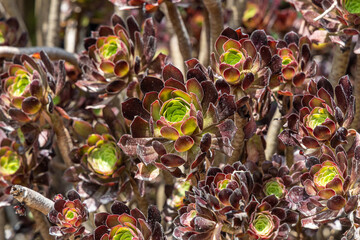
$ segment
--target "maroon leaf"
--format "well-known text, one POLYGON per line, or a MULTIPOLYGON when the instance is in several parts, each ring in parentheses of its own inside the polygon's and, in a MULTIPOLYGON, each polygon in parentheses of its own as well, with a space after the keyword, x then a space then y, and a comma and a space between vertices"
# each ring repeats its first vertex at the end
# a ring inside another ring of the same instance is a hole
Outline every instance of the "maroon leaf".
POLYGON ((173 154, 164 154, 160 159, 160 160, 165 166, 170 167, 178 167, 182 165, 186 162, 184 159, 177 155, 173 154))

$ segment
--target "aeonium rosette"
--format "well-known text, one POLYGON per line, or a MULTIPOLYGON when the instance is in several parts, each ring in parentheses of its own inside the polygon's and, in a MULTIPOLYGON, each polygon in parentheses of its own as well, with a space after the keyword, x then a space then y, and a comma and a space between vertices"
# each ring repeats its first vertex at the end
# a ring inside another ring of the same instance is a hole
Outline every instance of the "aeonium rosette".
POLYGON ((284 183, 283 185, 282 179, 277 177, 278 178, 275 178, 271 179, 264 183, 264 185, 263 189, 266 196, 273 195, 274 195, 278 198, 283 198, 286 193, 286 189, 284 183))
POLYGON ((354 118, 354 97, 352 94, 352 86, 347 75, 339 79, 339 83, 334 90, 330 82, 325 78, 321 78, 317 81, 311 80, 308 84, 308 91, 303 95, 296 95, 293 102, 296 113, 291 114, 287 117, 288 127, 280 134, 279 138, 286 144, 303 146, 309 148, 319 149, 322 144, 327 144, 334 148, 341 143, 346 143, 348 134, 347 126, 349 127, 354 118))
POLYGON ((54 64, 50 60, 45 52, 41 51, 39 55, 39 59, 24 55, 21 56, 22 65, 14 64, 10 65, 7 73, 1 75, 2 89, 1 100, 2 104, 1 109, 7 117, 9 115, 14 120, 23 123, 38 119, 42 111, 53 112, 52 108, 47 109, 48 105, 53 105, 52 100, 51 99, 57 95, 61 91, 65 81, 65 76, 64 61, 60 61, 54 64))
POLYGON ((102 180, 107 181, 118 176, 120 170, 121 170, 120 166, 122 162, 122 157, 120 148, 116 144, 115 139, 109 134, 105 134, 101 135, 97 134, 91 134, 87 139, 86 144, 79 148, 73 151, 73 160, 76 162, 80 161, 80 162, 85 169, 90 172, 90 176, 95 180, 96 179, 101 182, 102 180))
MULTIPOLYGON (((215 58, 215 54, 212 55, 213 67, 215 71, 224 77, 225 81, 232 85, 239 85, 244 91, 253 84, 260 84, 260 79, 264 77, 268 70, 261 60, 261 57, 259 51, 260 47, 268 45, 267 35, 264 31, 258 30, 254 31, 250 37, 242 32, 241 29, 234 30, 227 27, 222 33, 217 40, 215 44, 217 54, 220 56, 218 62, 215 58)), ((269 56, 271 59, 271 55, 269 51, 269 56)))
POLYGON ((155 30, 151 19, 147 19, 144 24, 143 32, 132 15, 127 20, 127 25, 118 15, 113 15, 112 20, 112 26, 101 26, 98 31, 92 33, 92 37, 85 39, 85 50, 81 56, 80 61, 83 67, 83 71, 85 75, 83 80, 77 81, 77 86, 86 91, 105 94, 103 97, 109 94, 115 94, 126 88, 129 83, 138 81, 138 76, 143 75, 145 71, 147 75, 156 74, 160 73, 160 68, 163 64, 164 55, 160 54, 155 58, 156 43, 155 30))
POLYGON ((165 239, 165 238, 161 224, 161 218, 160 211, 154 206, 149 206, 148 210, 147 219, 141 211, 136 208, 131 210, 124 204, 117 201, 112 204, 111 209, 111 213, 99 213, 95 214, 95 224, 97 228, 95 229, 94 238, 96 240, 115 240, 138 239, 157 239, 161 240, 165 239))
POLYGON ((20 27, 18 22, 16 18, 8 18, 10 19, 2 20, 0 22, 0 46, 10 46, 23 47, 26 45, 28 38, 27 40, 28 37, 26 32, 20 33, 20 27))
MULTIPOLYGON (((206 174, 206 179, 198 182, 198 187, 193 187, 191 191, 186 192, 185 205, 178 210, 178 216, 174 221, 176 227, 172 235, 177 239, 187 239, 191 236, 205 239, 220 238, 220 234, 226 234, 228 230, 230 234, 236 232, 237 235, 245 234, 247 230, 249 217, 244 209, 251 200, 251 195, 254 186, 254 182, 251 174, 240 162, 236 162, 232 166, 226 165, 222 168, 214 167, 210 167, 206 174)), ((197 176, 197 173, 192 174, 197 176)))
POLYGON ((246 209, 247 213, 251 216, 250 218, 248 232, 250 235, 256 239, 287 239, 290 231, 290 226, 296 224, 298 220, 298 213, 290 209, 288 204, 283 204, 286 202, 279 201, 278 198, 273 195, 270 195, 262 200, 260 204, 254 197, 246 209))
POLYGON ((188 79, 184 82, 184 77, 179 69, 170 64, 163 69, 163 79, 151 77, 145 77, 139 85, 144 95, 143 99, 130 98, 121 104, 124 117, 132 121, 130 125, 131 135, 123 135, 118 144, 126 154, 132 156, 137 156, 143 161, 138 166, 140 174, 141 169, 155 171, 154 166, 161 169, 168 170, 176 176, 183 174, 178 167, 186 163, 184 156, 191 160, 195 159, 191 166, 192 170, 205 160, 206 152, 217 150, 230 155, 232 151, 230 142, 234 134, 235 127, 233 121, 227 118, 233 114, 236 109, 234 98, 226 93, 219 93, 202 66, 196 59, 188 60, 189 69, 187 73, 188 79), (159 157, 161 162, 157 161, 159 157))
POLYGON ((85 227, 81 224, 87 221, 88 217, 88 212, 85 206, 81 201, 79 194, 74 190, 70 190, 67 194, 67 199, 58 194, 55 198, 54 209, 47 215, 51 223, 58 225, 50 227, 49 232, 52 235, 57 236, 58 239, 62 239, 64 237, 76 236, 80 236, 85 231, 85 227))
POLYGON ((66 170, 64 174, 65 179, 70 182, 77 182, 79 187, 82 189, 82 197, 87 198, 84 201, 87 205, 89 211, 92 212, 96 210, 100 205, 112 201, 116 198, 119 188, 123 181, 124 176, 123 172, 125 167, 122 163, 122 154, 121 150, 117 145, 115 139, 109 134, 91 134, 87 139, 86 144, 78 148, 75 148, 71 153, 71 159, 75 164, 66 170), (107 194, 107 198, 100 201, 96 194, 107 194))
POLYGON ((15 174, 20 168, 22 164, 22 157, 14 150, 9 146, 2 146, 0 149, 0 176, 6 178, 15 174))

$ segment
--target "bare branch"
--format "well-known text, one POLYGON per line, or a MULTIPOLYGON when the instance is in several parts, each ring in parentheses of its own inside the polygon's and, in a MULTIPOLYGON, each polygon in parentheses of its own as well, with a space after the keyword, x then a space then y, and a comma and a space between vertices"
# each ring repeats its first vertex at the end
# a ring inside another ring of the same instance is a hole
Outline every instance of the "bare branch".
POLYGON ((47 47, 48 46, 58 46, 59 44, 59 36, 58 38, 59 33, 60 11, 61 0, 51 0, 49 12, 48 27, 46 42, 47 47))
POLYGON ((55 134, 57 138, 57 145, 59 149, 61 155, 67 167, 68 167, 72 166, 72 162, 70 158, 70 152, 73 148, 73 144, 70 135, 68 131, 64 125, 62 118, 59 116, 57 112, 54 112, 54 113, 50 115, 51 120, 55 134))
POLYGON ((168 14, 167 15, 171 22, 178 39, 179 49, 180 47, 183 59, 183 60, 187 60, 191 58, 192 54, 191 45, 189 35, 186 28, 182 18, 177 8, 172 2, 167 0, 165 2, 167 9, 168 14))
POLYGON ((334 51, 332 63, 332 67, 329 79, 333 86, 334 86, 338 83, 339 78, 346 74, 347 68, 349 62, 351 50, 351 44, 352 40, 350 37, 345 43, 345 47, 343 47, 343 48, 336 44, 334 51))
POLYGON ((334 3, 320 15, 313 20, 316 21, 317 21, 323 18, 324 17, 334 9, 336 8, 337 4, 337 0, 334 0, 334 3))
POLYGON ((49 229, 50 225, 48 221, 47 221, 45 217, 41 212, 34 209, 31 209, 31 212, 34 218, 36 225, 36 230, 40 232, 41 235, 44 240, 53 240, 56 238, 49 234, 49 229))
POLYGON ((54 202, 35 191, 26 187, 19 185, 13 185, 11 189, 10 193, 15 199, 29 207, 39 211, 45 215, 46 215, 52 210, 54 206, 54 202))
POLYGON ((282 127, 281 114, 279 107, 277 107, 269 126, 266 138, 266 147, 265 152, 266 160, 271 160, 271 157, 276 153, 278 145, 278 137, 281 127, 282 127))
POLYGON ((79 68, 78 60, 77 59, 76 55, 68 52, 61 48, 55 47, 28 47, 20 48, 18 47, 0 46, 0 57, 3 58, 10 60, 12 59, 14 55, 21 54, 26 54, 30 55, 42 51, 46 52, 51 60, 58 60, 62 59, 72 64, 76 67, 79 68))
POLYGON ((220 0, 203 0, 203 2, 209 13, 210 24, 211 28, 210 33, 211 31, 211 49, 213 49, 215 41, 221 33, 223 29, 224 24, 223 17, 222 9, 220 0))
POLYGON ((356 101, 355 108, 356 106, 355 112, 355 116, 353 121, 351 125, 351 128, 355 128, 356 130, 360 129, 360 54, 357 54, 356 57, 356 65, 355 74, 354 93, 356 101))

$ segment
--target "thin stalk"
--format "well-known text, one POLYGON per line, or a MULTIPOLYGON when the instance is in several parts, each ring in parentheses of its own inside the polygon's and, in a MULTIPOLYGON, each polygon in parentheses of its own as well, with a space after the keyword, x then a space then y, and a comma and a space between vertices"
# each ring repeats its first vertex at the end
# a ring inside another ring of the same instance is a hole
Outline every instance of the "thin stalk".
POLYGON ((55 46, 59 46, 60 42, 59 35, 60 12, 60 10, 61 0, 51 0, 49 12, 48 26, 47 31, 46 45, 49 46, 53 47, 55 46))
POLYGON ((242 25, 242 20, 244 12, 245 12, 247 0, 232 0, 231 2, 230 0, 228 5, 229 7, 232 11, 232 17, 229 23, 230 27, 235 28, 235 29, 242 25))
POLYGON ((22 47, 24 48, 18 47, 0 46, 0 58, 4 58, 11 61, 14 55, 25 54, 31 55, 32 54, 40 52, 41 50, 47 53, 47 54, 51 60, 58 60, 62 59, 70 63, 80 70, 79 65, 76 55, 68 52, 63 49, 56 47, 22 47))
POLYGON ((286 162, 288 167, 291 168, 292 164, 293 166, 294 160, 294 147, 292 146, 286 146, 285 151, 286 162))
POLYGON ((356 106, 355 112, 355 116, 353 121, 351 125, 351 128, 353 128, 357 130, 360 129, 360 54, 357 54, 356 57, 356 67, 354 89, 355 87, 354 94, 355 97, 356 101, 355 107, 356 106))
POLYGON ((346 74, 347 67, 349 62, 349 59, 351 51, 351 38, 345 42, 345 46, 342 48, 338 45, 335 46, 334 54, 333 56, 331 73, 330 74, 329 79, 333 86, 335 86, 340 78, 341 77, 346 74))
POLYGON ((203 0, 203 2, 209 13, 210 24, 211 28, 210 33, 211 31, 211 52, 214 47, 214 44, 216 40, 221 33, 223 29, 224 25, 223 13, 221 4, 221 0, 203 0))
POLYGON ((189 35, 182 18, 177 8, 171 1, 167 0, 165 2, 167 9, 167 16, 170 20, 170 21, 178 39, 179 48, 181 49, 181 53, 183 58, 183 60, 187 60, 191 58, 192 54, 191 44, 189 35))
POLYGON ((239 161, 241 156, 242 156, 244 147, 244 140, 245 134, 243 130, 243 129, 247 122, 247 119, 243 118, 236 112, 234 115, 234 119, 235 125, 237 128, 234 138, 232 141, 232 145, 234 149, 233 153, 230 158, 229 156, 228 163, 228 164, 232 164, 237 161, 239 161))
POLYGON ((278 106, 277 107, 274 114, 269 126, 266 137, 266 145, 265 154, 266 160, 271 160, 272 156, 277 152, 278 142, 278 135, 282 126, 281 116, 282 118, 282 116, 278 106))
POLYGON ((45 218, 43 214, 41 212, 34 209, 31 209, 31 212, 33 216, 34 220, 36 224, 36 228, 40 233, 43 239, 44 240, 54 240, 55 238, 55 237, 50 235, 49 232, 49 228, 50 226, 48 222, 45 218))
POLYGON ((54 206, 54 202, 35 191, 26 187, 19 185, 13 185, 11 189, 10 194, 18 201, 25 204, 27 206, 40 212, 45 215, 46 215, 52 210, 54 206))
POLYGON ((203 11, 204 18, 204 22, 202 27, 200 39, 199 56, 199 60, 204 66, 208 66, 209 65, 210 57, 210 23, 208 11, 205 8, 203 11))
POLYGON ((0 209, 0 240, 5 240, 5 227, 4 229, 6 222, 6 216, 4 207, 3 207, 1 208, 0 209))
POLYGON ((65 126, 62 119, 56 111, 54 113, 50 115, 51 120, 54 131, 57 138, 57 145, 60 151, 60 153, 67 167, 68 167, 72 166, 72 162, 70 156, 70 152, 73 148, 73 144, 69 133, 67 128, 65 126))

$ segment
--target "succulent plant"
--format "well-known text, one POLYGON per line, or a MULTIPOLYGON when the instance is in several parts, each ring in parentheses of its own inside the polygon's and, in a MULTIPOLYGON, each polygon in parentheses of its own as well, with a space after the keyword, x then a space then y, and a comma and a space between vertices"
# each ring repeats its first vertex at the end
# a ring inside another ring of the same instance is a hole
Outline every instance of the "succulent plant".
POLYGON ((57 237, 57 239, 69 238, 71 236, 79 236, 84 233, 85 227, 81 224, 87 221, 88 217, 88 212, 85 206, 81 201, 80 195, 74 190, 70 190, 66 195, 67 199, 60 195, 57 195, 54 200, 54 208, 48 215, 49 221, 58 226, 51 226, 49 230, 50 234, 57 237))
POLYGON ((218 93, 214 84, 204 71, 202 66, 194 59, 188 62, 189 68, 187 73, 188 79, 184 83, 184 78, 179 69, 169 64, 163 70, 163 79, 151 77, 145 77, 141 82, 140 87, 144 95, 143 99, 130 98, 121 104, 124 117, 132 121, 130 125, 131 136, 126 134, 121 137, 119 145, 127 155, 139 157, 142 161, 138 167, 143 168, 153 165, 159 168, 169 170, 174 176, 180 176, 181 172, 178 167, 195 158, 195 162, 188 162, 193 170, 204 161, 206 152, 216 150, 222 151, 228 155, 233 151, 230 142, 233 136, 235 127, 232 120, 226 118, 232 115, 236 109, 234 98, 226 93, 218 93), (190 160, 184 160, 184 156, 190 160), (190 67, 196 65, 198 68, 190 67), (161 162, 157 161, 159 157, 161 162))
POLYGON ((155 75, 161 72, 160 68, 163 64, 164 55, 160 54, 155 57, 156 44, 155 31, 152 20, 148 19, 144 22, 143 34, 133 15, 127 19, 127 25, 118 15, 113 15, 112 20, 113 26, 101 26, 97 32, 93 32, 92 37, 85 39, 85 50, 80 59, 84 74, 84 80, 77 81, 77 86, 86 91, 106 94, 102 97, 112 94, 116 94, 133 82, 135 83, 141 79, 139 76, 148 75, 155 75))
POLYGON ((279 137, 285 144, 295 145, 318 149, 322 144, 330 144, 331 147, 334 148, 341 143, 346 143, 346 138, 348 134, 347 126, 349 127, 354 117, 354 98, 352 94, 352 86, 347 75, 340 79, 334 91, 330 83, 326 78, 322 78, 317 81, 311 80, 308 84, 308 92, 303 95, 299 95, 294 98, 294 106, 297 112, 289 115, 287 119, 288 123, 288 128, 281 133, 279 137))
POLYGON ((121 178, 125 167, 122 163, 123 156, 120 148, 116 144, 115 139, 110 134, 106 133, 102 135, 96 134, 89 135, 87 139, 86 144, 78 148, 75 148, 71 153, 72 159, 75 165, 67 169, 64 175, 65 179, 70 182, 79 182, 79 188, 81 188, 82 196, 87 199, 83 201, 87 206, 90 212, 95 211, 101 203, 113 201, 119 189, 119 184, 122 182, 121 178), (104 199, 99 199, 95 194, 100 194, 105 195, 104 199))
POLYGON ((52 98, 60 92, 65 81, 64 61, 60 61, 55 65, 52 63, 45 52, 40 52, 40 60, 26 55, 21 55, 21 61, 22 65, 12 64, 9 68, 7 73, 1 75, 2 88, 1 95, 1 100, 2 104, 1 109, 5 115, 20 123, 24 123, 32 121, 36 121, 39 117, 41 112, 44 111, 50 113, 54 110, 47 106, 53 106, 52 98))
POLYGON ((20 33, 20 29, 19 24, 16 18, 11 18, 4 20, 0 21, 0 46, 12 46, 23 47, 26 45, 28 38, 27 40, 28 37, 26 32, 20 33))
POLYGON ((359 34, 360 19, 359 12, 359 6, 358 1, 354 0, 336 0, 336 2, 332 2, 327 0, 320 0, 315 2, 308 0, 302 1, 286 0, 295 6, 296 10, 300 12, 303 16, 306 22, 317 29, 322 29, 322 31, 327 31, 328 35, 332 42, 339 44, 343 46, 345 41, 354 35, 359 34), (323 13, 327 10, 327 14, 320 20, 316 19, 323 13))
POLYGON ((191 192, 186 192, 186 197, 184 201, 187 205, 179 209, 179 216, 174 220, 176 227, 173 232, 173 236, 178 239, 188 239, 190 236, 208 239, 212 237, 219 237, 222 231, 226 232, 229 231, 239 236, 246 233, 249 221, 247 213, 243 210, 251 200, 251 194, 254 184, 251 174, 241 163, 237 162, 231 166, 227 165, 222 168, 212 167, 207 171, 206 179, 199 182, 197 187, 193 187, 191 192))
POLYGON ((96 240, 114 240, 137 239, 145 239, 143 240, 152 239, 159 239, 161 240, 165 238, 161 224, 161 218, 160 211, 154 206, 149 206, 148 210, 147 219, 141 211, 136 208, 131 210, 123 203, 117 201, 112 204, 111 209, 112 214, 106 213, 99 213, 95 214, 95 224, 97 228, 95 229, 94 238, 96 240))
POLYGON ((257 203, 257 201, 253 199, 250 205, 252 209, 248 209, 249 213, 251 212, 250 224, 248 229, 248 233, 256 239, 287 239, 290 231, 290 224, 296 224, 298 219, 297 213, 290 210, 285 207, 276 207, 277 203, 278 204, 275 196, 270 196, 263 199, 261 203, 257 203))

